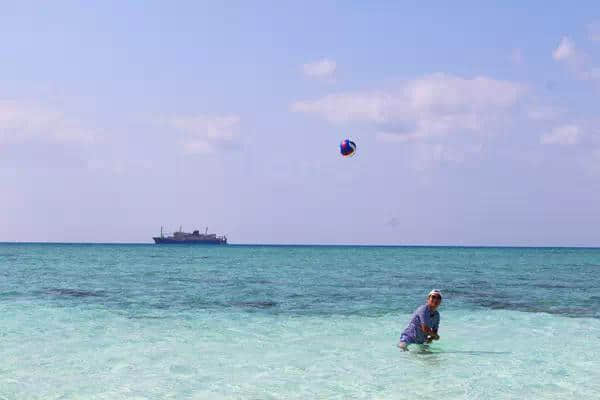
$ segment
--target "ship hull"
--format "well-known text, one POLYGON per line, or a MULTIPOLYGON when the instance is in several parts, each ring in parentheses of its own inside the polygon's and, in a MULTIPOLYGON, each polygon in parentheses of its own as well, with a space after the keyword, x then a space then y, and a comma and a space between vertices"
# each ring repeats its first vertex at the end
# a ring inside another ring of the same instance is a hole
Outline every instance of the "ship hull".
POLYGON ((222 245, 227 244, 227 241, 223 239, 217 239, 219 238, 213 240, 209 239, 197 240, 180 240, 165 238, 157 237, 152 238, 156 244, 182 244, 205 245, 222 245))

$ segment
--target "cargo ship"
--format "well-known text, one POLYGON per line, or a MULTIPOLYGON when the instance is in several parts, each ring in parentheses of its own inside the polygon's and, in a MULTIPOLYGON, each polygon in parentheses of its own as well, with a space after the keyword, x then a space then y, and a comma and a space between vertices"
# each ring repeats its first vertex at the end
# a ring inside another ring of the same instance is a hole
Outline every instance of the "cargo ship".
POLYGON ((179 231, 175 232, 170 236, 165 236, 163 233, 163 227, 161 227, 161 234, 157 237, 153 237, 154 242, 157 244, 195 244, 218 245, 227 244, 227 236, 218 236, 213 233, 209 234, 207 227, 205 233, 200 233, 198 229, 191 233, 183 232, 181 226, 179 231))

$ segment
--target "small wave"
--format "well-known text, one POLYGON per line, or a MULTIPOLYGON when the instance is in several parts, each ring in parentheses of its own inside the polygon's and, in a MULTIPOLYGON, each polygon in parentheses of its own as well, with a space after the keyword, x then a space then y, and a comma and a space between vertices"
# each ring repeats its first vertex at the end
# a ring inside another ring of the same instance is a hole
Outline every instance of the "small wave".
POLYGON ((279 304, 278 303, 273 301, 258 301, 252 302, 237 302, 232 304, 232 305, 240 307, 257 308, 261 309, 265 309, 275 307, 279 304))
POLYGON ((569 284, 561 283, 537 283, 532 285, 535 287, 545 289, 571 289, 586 288, 586 286, 584 285, 569 284))
POLYGON ((103 297, 106 295, 104 291, 92 291, 76 289, 64 288, 52 288, 47 291, 47 293, 53 295, 57 296, 74 297, 103 297))
POLYGON ((549 305, 543 306, 538 304, 521 302, 486 299, 482 299, 475 302, 478 306, 498 310, 509 310, 525 312, 540 313, 544 313, 556 315, 560 315, 570 317, 587 317, 598 318, 596 307, 574 306, 567 306, 549 305))

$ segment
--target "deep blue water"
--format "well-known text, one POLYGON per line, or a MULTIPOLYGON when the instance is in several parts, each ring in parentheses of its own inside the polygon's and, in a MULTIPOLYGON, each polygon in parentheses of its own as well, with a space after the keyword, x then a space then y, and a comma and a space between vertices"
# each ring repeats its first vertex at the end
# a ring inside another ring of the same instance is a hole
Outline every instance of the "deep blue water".
POLYGON ((133 315, 157 312, 211 309, 233 309, 254 312, 293 314, 348 314, 375 315, 413 310, 430 288, 441 288, 445 295, 443 307, 451 309, 501 309, 558 314, 575 317, 600 317, 600 249, 544 248, 386 247, 270 246, 235 246, 219 247, 132 245, 48 244, 0 244, 0 300, 5 301, 20 299, 38 300, 65 306, 100 306, 133 315))

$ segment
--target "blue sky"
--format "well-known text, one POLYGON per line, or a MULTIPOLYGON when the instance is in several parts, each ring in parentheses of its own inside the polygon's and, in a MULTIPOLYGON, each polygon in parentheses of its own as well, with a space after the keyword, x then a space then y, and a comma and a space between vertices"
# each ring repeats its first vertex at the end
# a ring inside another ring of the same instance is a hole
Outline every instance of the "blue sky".
POLYGON ((597 227, 600 222, 600 117, 600 6, 594 2, 565 3, 529 2, 526 8, 519 2, 458 2, 421 5, 417 2, 212 2, 147 2, 87 2, 17 3, 4 5, 0 21, 0 174, 2 193, 0 241, 100 241, 145 242, 164 225, 171 230, 181 225, 189 230, 206 226, 238 243, 317 243, 505 245, 600 245, 597 227), (347 136, 357 142, 358 154, 349 160, 339 156, 338 143, 347 136))

